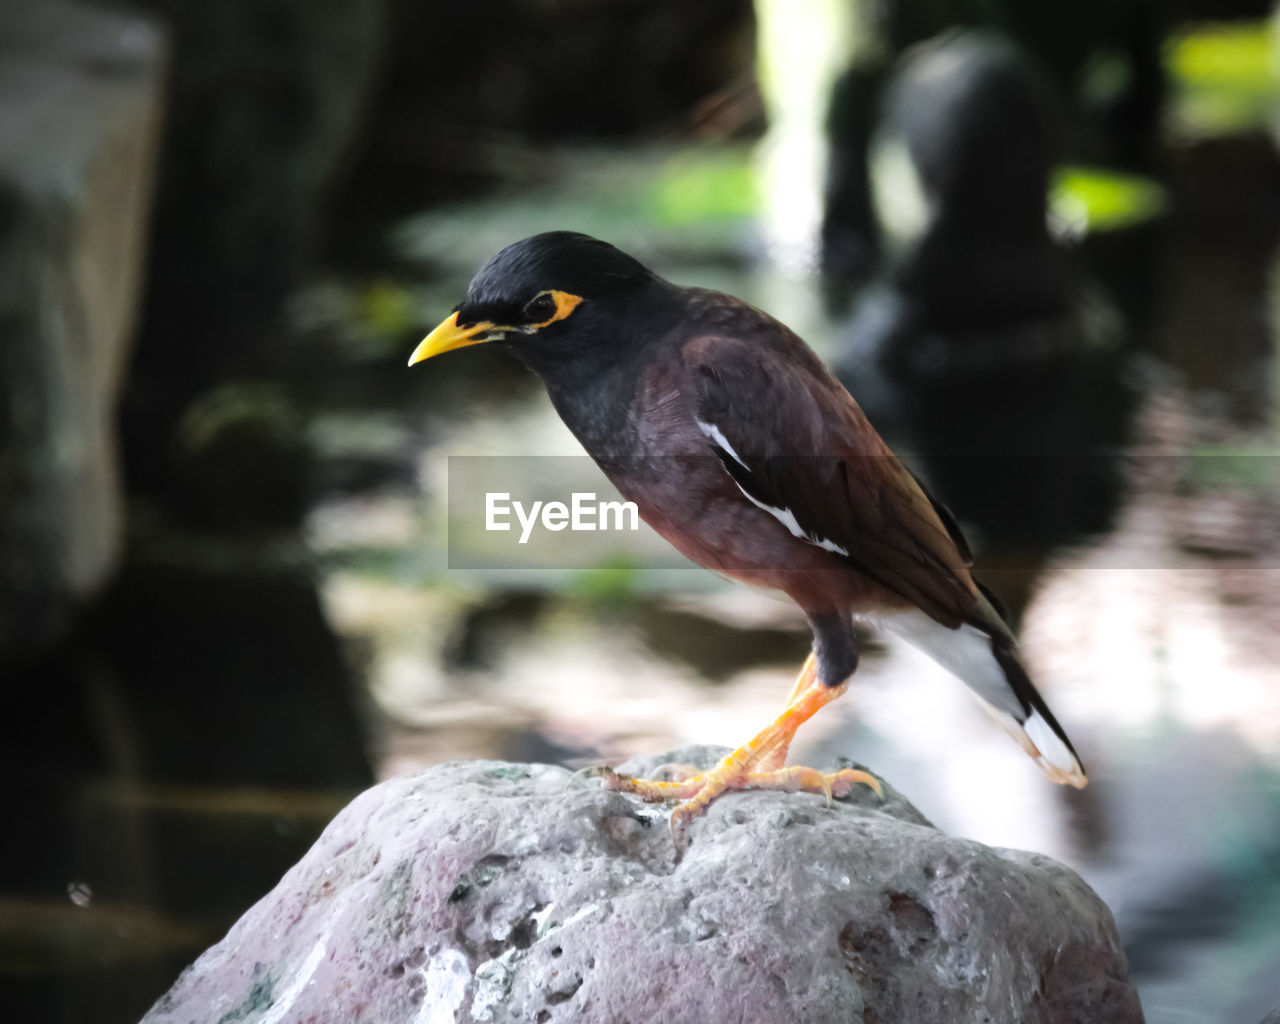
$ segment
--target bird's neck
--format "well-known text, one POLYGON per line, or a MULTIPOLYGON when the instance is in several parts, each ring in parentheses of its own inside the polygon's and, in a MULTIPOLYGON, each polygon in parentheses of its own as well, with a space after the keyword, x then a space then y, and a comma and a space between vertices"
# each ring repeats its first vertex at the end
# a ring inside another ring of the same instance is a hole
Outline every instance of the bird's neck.
POLYGON ((589 454, 595 457, 616 454, 630 454, 634 447, 633 428, 630 415, 631 400, 635 390, 636 375, 628 360, 624 359, 611 364, 592 367, 577 367, 546 382, 549 396, 558 414, 589 454))
POLYGON ((656 351, 669 341, 687 301, 685 290, 658 279, 632 307, 599 324, 578 349, 577 357, 551 366, 531 366, 542 377, 556 411, 592 457, 635 454, 638 450, 633 406, 637 388, 656 351))

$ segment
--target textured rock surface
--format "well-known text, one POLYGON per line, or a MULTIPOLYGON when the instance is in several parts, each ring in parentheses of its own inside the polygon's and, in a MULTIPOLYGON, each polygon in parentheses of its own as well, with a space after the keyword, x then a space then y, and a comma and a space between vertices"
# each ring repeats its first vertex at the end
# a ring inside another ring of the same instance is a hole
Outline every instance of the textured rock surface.
MULTIPOLYGON (((678 860, 662 813, 547 766, 469 762, 449 764, 369 789, 338 816, 305 859, 188 970, 144 1019, 149 1024, 201 1021, 524 1022, 851 1022, 1137 1022, 1143 1019, 1109 911, 1075 874, 1046 858, 946 837, 891 790, 884 805, 867 791, 830 806, 807 794, 734 794, 722 799, 691 829, 689 846, 678 860)), ((682 753, 703 762, 710 751, 682 753)))
POLYGON ((70 601, 93 589, 111 568, 119 546, 121 512, 115 450, 116 399, 127 356, 141 280, 151 178, 157 153, 165 54, 164 39, 152 23, 140 17, 57 0, 0 0, 0 325, 0 537, 0 649, 39 639, 55 626, 70 601))

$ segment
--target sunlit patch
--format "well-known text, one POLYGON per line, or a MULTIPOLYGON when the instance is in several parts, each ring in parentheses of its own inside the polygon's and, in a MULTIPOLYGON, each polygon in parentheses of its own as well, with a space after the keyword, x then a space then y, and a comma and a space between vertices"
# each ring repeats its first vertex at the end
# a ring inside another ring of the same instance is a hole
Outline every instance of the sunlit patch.
POLYGON ((874 147, 871 160, 872 167, 871 174, 878 215, 887 234, 898 245, 905 246, 915 241, 924 233, 932 218, 931 203, 906 145, 897 140, 883 140, 874 147))
POLYGON ((826 151, 821 125, 834 80, 848 61, 854 42, 848 4, 835 0, 813 0, 800 6, 790 0, 757 0, 755 7, 758 30, 758 78, 767 109, 768 133, 757 148, 757 185, 761 193, 760 225, 771 262, 785 273, 798 277, 816 269, 826 151), (804 16, 797 16, 797 7, 803 7, 804 16))

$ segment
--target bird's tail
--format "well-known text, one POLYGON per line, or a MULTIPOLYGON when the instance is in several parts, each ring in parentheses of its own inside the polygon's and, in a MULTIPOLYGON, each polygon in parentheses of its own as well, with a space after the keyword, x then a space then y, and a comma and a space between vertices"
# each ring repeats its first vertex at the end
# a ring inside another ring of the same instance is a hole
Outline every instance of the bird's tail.
POLYGON ((1016 644, 1007 629, 986 622, 1000 622, 994 611, 982 620, 950 629, 918 610, 884 617, 881 623, 962 680, 979 699, 981 704, 1036 762, 1052 781, 1082 789, 1087 783, 1086 773, 1067 735, 1033 685, 1018 658, 1016 644))

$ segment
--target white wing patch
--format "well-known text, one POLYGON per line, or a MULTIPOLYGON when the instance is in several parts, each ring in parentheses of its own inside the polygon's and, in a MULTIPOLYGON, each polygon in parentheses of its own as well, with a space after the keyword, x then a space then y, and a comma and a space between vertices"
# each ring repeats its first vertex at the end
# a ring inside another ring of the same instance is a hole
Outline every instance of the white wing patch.
MULTIPOLYGON (((735 484, 744 496, 755 505, 773 516, 795 537, 820 548, 847 557, 849 551, 835 542, 804 530, 791 510, 768 505, 752 495, 735 479, 735 484)), ((719 427, 696 419, 698 427, 713 444, 720 448, 749 473, 750 469, 733 448, 719 427)))
POLYGON ((830 540, 808 532, 803 529, 790 509, 774 507, 761 502, 745 490, 735 481, 741 492, 754 504, 771 515, 786 527, 792 535, 808 543, 833 553, 848 556, 847 549, 830 540))
POLYGON ((698 427, 712 442, 723 450, 745 469, 749 469, 746 464, 733 448, 718 427, 700 420, 696 420, 698 427))

